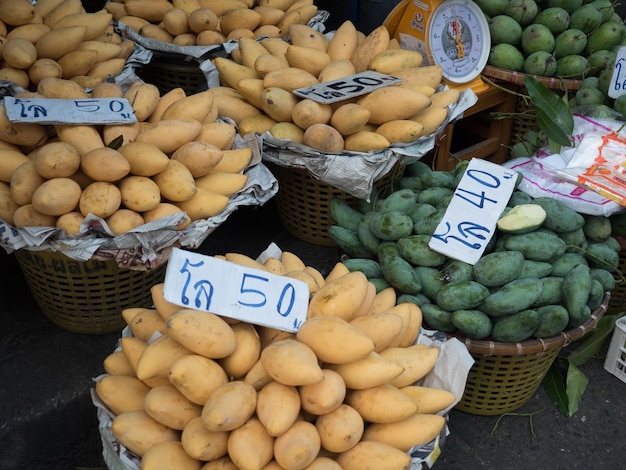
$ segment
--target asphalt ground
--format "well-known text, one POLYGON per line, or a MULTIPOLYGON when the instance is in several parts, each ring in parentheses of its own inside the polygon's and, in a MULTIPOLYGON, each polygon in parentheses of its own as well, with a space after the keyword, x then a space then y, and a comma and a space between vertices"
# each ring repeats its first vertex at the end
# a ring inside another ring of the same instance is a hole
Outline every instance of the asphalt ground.
MULTIPOLYGON (((0 469, 5 470, 37 470, 105 469, 95 408, 90 397, 93 378, 103 373, 102 361, 115 347, 120 333, 93 335, 71 333, 53 324, 44 316, 33 298, 14 255, 8 255, 2 250, 0 257, 0 314, 3 322, 0 337, 0 469)), ((607 343, 602 352, 581 367, 589 382, 577 412, 571 417, 560 414, 541 386, 521 408, 505 415, 481 416, 453 409, 449 414, 449 434, 441 446, 441 453, 433 466, 436 470, 521 469, 623 469, 626 444, 626 384, 603 369, 607 343)), ((197 251, 206 254, 241 253, 255 257, 273 241, 282 249, 296 253, 307 264, 326 274, 341 257, 340 250, 306 243, 286 232, 280 222, 274 202, 270 201, 263 207, 243 207, 234 213, 206 239, 197 251)))

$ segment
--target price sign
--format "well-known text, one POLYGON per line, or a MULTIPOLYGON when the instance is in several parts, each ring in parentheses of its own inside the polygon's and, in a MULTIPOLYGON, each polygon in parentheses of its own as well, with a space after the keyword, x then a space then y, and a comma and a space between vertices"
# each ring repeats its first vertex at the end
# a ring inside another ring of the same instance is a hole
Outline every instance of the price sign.
POLYGON ((169 258, 164 287, 164 296, 166 300, 182 307, 200 310, 251 323, 292 332, 296 332, 306 317, 308 309, 309 293, 308 285, 302 281, 243 266, 213 257, 174 248, 169 258))
POLYGON ((366 94, 376 89, 400 83, 404 80, 400 78, 373 71, 367 71, 339 79, 318 84, 310 87, 295 89, 293 93, 303 98, 308 98, 314 101, 322 103, 333 103, 366 94))
POLYGON ((126 98, 67 99, 27 98, 5 97, 4 100, 7 116, 11 122, 49 124, 129 124, 137 121, 132 107, 126 98))
POLYGON ((617 52, 614 63, 612 76, 609 84, 608 93, 609 97, 616 98, 626 92, 626 47, 620 47, 617 52))
POLYGON ((447 256, 473 265, 479 260, 493 235, 499 218, 507 204, 514 189, 517 177, 517 172, 482 159, 472 159, 456 189, 452 199, 441 221, 433 234, 429 244, 430 248, 447 256))

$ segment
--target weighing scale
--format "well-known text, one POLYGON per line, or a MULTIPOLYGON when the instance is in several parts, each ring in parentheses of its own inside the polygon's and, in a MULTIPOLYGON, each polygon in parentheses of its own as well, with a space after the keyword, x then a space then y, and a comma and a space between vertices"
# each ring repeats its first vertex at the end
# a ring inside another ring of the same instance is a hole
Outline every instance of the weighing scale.
POLYGON ((401 47, 420 51, 424 57, 425 64, 441 65, 443 74, 443 81, 451 88, 470 88, 477 94, 489 88, 479 76, 487 63, 491 46, 489 26, 486 17, 477 4, 469 0, 404 0, 389 14, 384 23, 392 36, 400 42, 401 47))

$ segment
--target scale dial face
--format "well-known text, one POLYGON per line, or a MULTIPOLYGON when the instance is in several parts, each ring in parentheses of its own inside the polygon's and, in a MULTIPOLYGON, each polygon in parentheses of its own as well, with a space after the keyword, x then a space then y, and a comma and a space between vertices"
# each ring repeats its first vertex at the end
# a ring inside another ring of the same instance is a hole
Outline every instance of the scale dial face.
POLYGON ((427 29, 427 47, 431 62, 442 67, 444 78, 451 82, 458 84, 468 83, 480 75, 488 60, 490 49, 490 34, 487 19, 476 3, 470 0, 444 0, 433 12, 430 18, 427 29))

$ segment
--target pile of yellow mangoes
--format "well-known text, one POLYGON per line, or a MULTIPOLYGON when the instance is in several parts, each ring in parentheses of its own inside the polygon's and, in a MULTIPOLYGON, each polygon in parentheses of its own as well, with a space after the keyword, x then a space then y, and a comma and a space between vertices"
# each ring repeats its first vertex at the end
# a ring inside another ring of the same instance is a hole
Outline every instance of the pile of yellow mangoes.
POLYGON ((181 46, 196 46, 217 45, 242 37, 256 38, 261 37, 286 37, 290 24, 306 24, 317 14, 318 9, 313 0, 116 0, 106 4, 105 9, 113 15, 113 19, 127 25, 144 37, 181 46))
POLYGON ((0 79, 12 81, 26 90, 33 90, 44 77, 71 79, 77 82, 83 88, 90 88, 110 77, 114 77, 120 74, 133 50, 134 42, 124 40, 114 29, 112 22, 112 15, 105 10, 92 13, 86 12, 80 0, 39 0, 34 4, 27 0, 1 0, 0 5, 0 52, 1 56, 0 79))
POLYGON ((421 52, 401 48, 383 24, 366 35, 360 32, 350 20, 345 20, 330 37, 305 24, 291 24, 288 29, 288 42, 274 37, 257 40, 242 37, 229 57, 215 57, 213 62, 218 72, 221 85, 232 88, 236 93, 225 107, 223 114, 237 122, 240 134, 269 132, 273 137, 303 144, 324 152, 338 153, 344 150, 362 152, 380 151, 395 143, 410 143, 423 136, 432 135, 447 119, 450 105, 459 101, 460 93, 458 89, 442 89, 442 68, 437 65, 424 65, 421 52), (333 103, 322 102, 294 94, 293 90, 348 77, 369 70, 391 75, 403 79, 400 84, 376 89, 363 95, 349 98, 333 103))
POLYGON ((162 283, 151 287, 154 308, 127 308, 122 313, 132 334, 122 336, 118 348, 102 362, 106 372, 94 385, 98 397, 112 411, 111 432, 119 442, 141 459, 141 470, 157 469, 164 460, 178 470, 241 469, 405 469, 410 467, 410 448, 431 442, 443 429, 447 420, 440 413, 455 402, 455 395, 445 390, 416 384, 429 373, 440 355, 438 347, 415 344, 421 328, 422 312, 415 304, 397 304, 393 288, 377 293, 362 272, 351 272, 340 262, 325 276, 293 253, 285 250, 279 258, 271 257, 262 263, 238 252, 215 256, 221 259, 308 282, 310 293, 307 317, 295 334, 202 311, 182 308, 165 300, 162 283))
POLYGON ((124 91, 117 83, 101 82, 88 93, 73 80, 49 77, 40 81, 36 92, 26 92, 17 96, 38 96, 46 98, 126 98, 131 105, 137 120, 128 124, 63 124, 49 125, 9 121, 4 103, 0 104, 0 219, 16 227, 40 226, 61 228, 71 236, 78 234, 84 217, 91 213, 105 220, 115 236, 148 222, 174 213, 185 212, 186 216, 178 228, 183 229, 196 220, 209 218, 222 212, 228 205, 230 196, 242 189, 248 181, 244 171, 252 160, 252 148, 234 148, 236 129, 234 124, 218 119, 213 90, 187 95, 182 88, 175 88, 162 95, 155 85, 138 81, 124 91))

